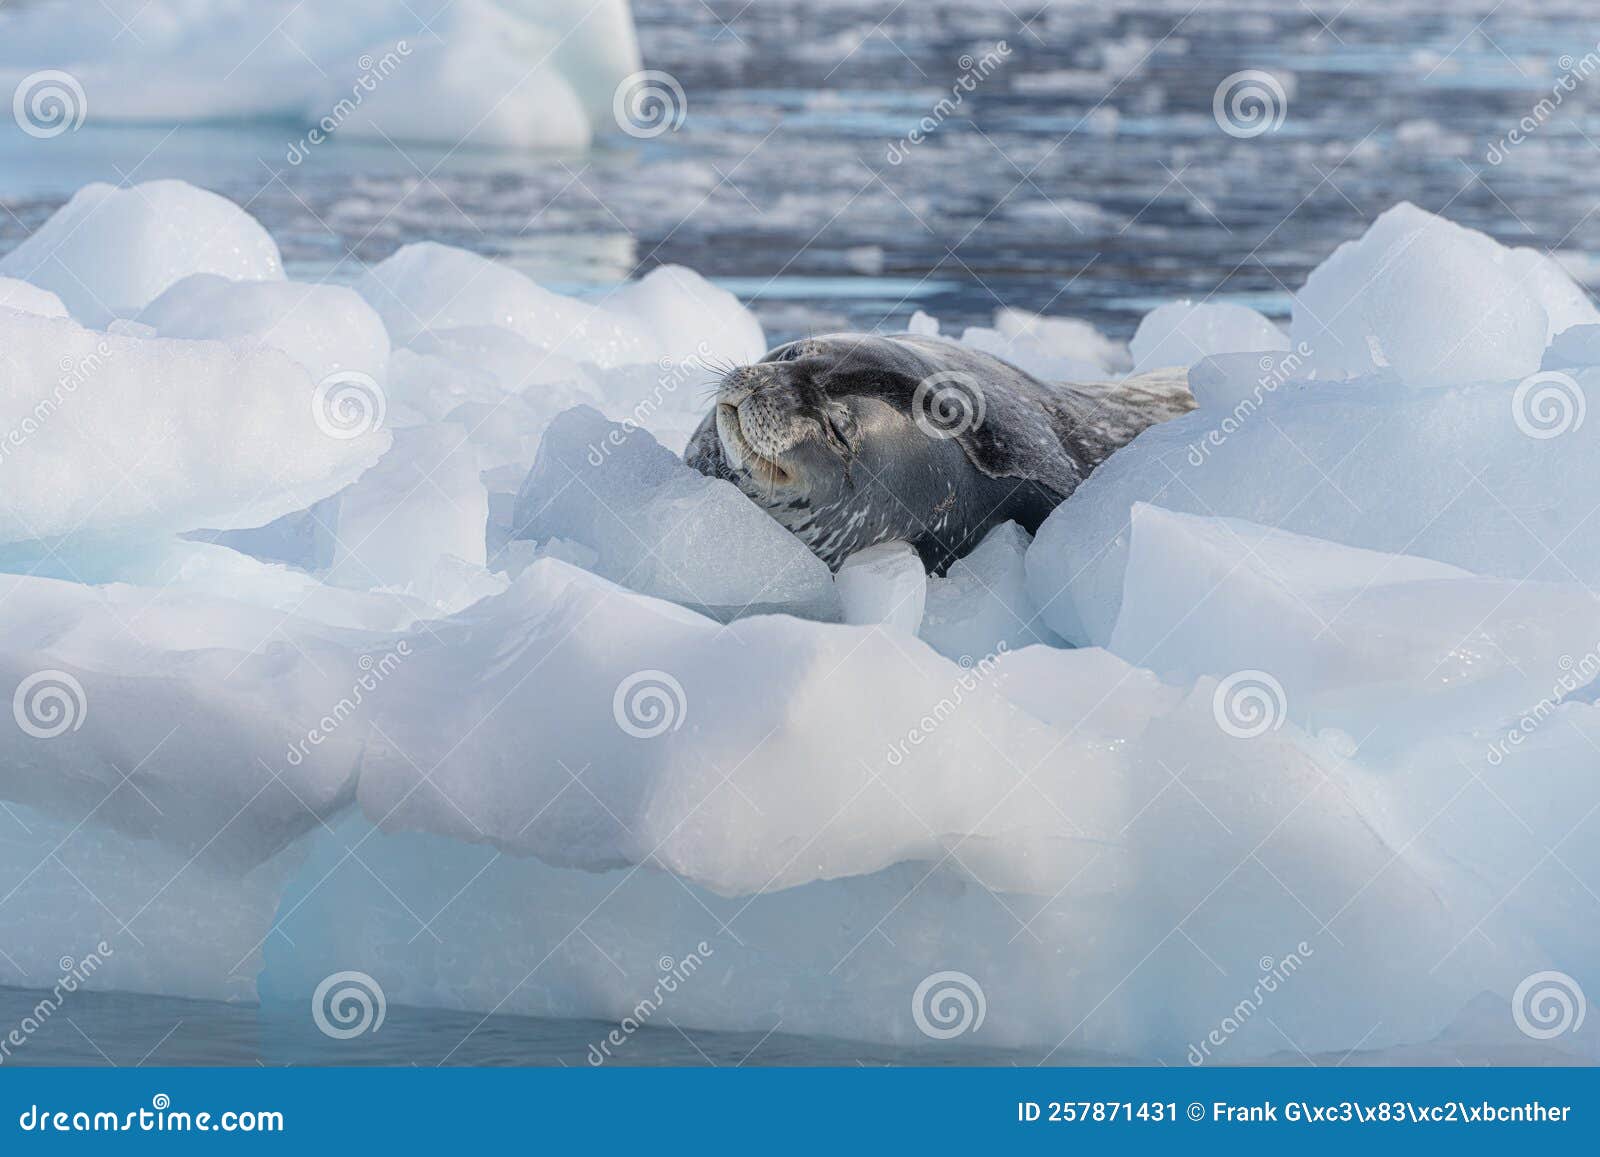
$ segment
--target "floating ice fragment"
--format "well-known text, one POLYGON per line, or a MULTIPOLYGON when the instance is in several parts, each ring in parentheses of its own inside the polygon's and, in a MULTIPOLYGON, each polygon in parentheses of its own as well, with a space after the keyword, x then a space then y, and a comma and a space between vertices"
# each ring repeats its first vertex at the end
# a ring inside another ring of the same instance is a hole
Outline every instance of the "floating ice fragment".
POLYGON ((1237 304, 1180 301, 1162 305, 1144 316, 1130 344, 1135 373, 1166 367, 1188 367, 1211 355, 1289 350, 1289 337, 1257 311, 1237 304))
POLYGON ((879 625, 905 634, 915 634, 921 626, 928 589, 928 580, 922 559, 909 544, 902 542, 885 542, 859 550, 845 559, 835 576, 845 622, 854 625, 879 625))
POLYGON ((195 273, 213 273, 233 279, 282 280, 284 276, 278 246, 257 221, 230 200, 179 180, 158 180, 124 188, 98 183, 85 186, 30 236, 0 260, 0 272, 56 293, 76 320, 100 328, 115 318, 132 316, 181 279, 195 273))
POLYGON ((608 421, 589 407, 577 407, 560 415, 546 431, 538 456, 518 496, 513 521, 515 535, 540 540, 557 538, 582 544, 596 553, 596 573, 626 586, 725 618, 778 609, 832 619, 839 614, 838 595, 827 567, 796 538, 729 483, 707 477, 687 467, 642 429, 608 421))

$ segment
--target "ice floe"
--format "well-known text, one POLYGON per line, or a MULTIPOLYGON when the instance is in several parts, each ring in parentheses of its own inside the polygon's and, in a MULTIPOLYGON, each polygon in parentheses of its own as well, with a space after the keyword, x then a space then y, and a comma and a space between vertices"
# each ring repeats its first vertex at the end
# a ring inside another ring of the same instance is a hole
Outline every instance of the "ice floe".
POLYGON ((95 985, 186 996, 303 1001, 331 972, 363 969, 399 1004, 568 1016, 621 1016, 671 957, 704 957, 671 1013, 684 1026, 926 1042, 911 1000, 930 978, 959 971, 986 993, 987 1018, 971 1040, 1075 1056, 1236 1062, 1281 1052, 1410 1047, 1429 1041, 1548 969, 1598 991, 1600 534, 1590 500, 1600 356, 1592 307, 1553 264, 1403 205, 1328 260, 1298 295, 1291 334, 1242 306, 1178 303, 1155 310, 1127 350, 1080 321, 1007 312, 960 338, 1053 378, 1110 378, 1147 363, 1189 364, 1200 408, 1136 438, 1029 535, 1008 523, 938 577, 898 543, 858 554, 836 575, 735 487, 688 469, 679 454, 720 366, 760 357, 766 338, 745 305, 690 270, 668 267, 594 296, 560 295, 492 259, 428 242, 403 248, 346 289, 285 280, 272 239, 242 210, 200 190, 170 182, 85 192, 0 261, 0 681, 15 715, 0 735, 0 940, 28 974, 104 940, 117 950, 95 985), (1216 1030, 1268 978, 1269 1014, 1216 1030))

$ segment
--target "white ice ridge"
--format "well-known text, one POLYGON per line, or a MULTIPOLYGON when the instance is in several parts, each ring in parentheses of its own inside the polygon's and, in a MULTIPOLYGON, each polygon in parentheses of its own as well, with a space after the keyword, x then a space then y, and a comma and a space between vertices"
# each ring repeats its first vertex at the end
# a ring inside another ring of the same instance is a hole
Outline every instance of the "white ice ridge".
MULTIPOLYGON (((1209 1060, 1394 1046, 1425 1041, 1546 969, 1600 993, 1600 602, 1600 527, 1593 492, 1600 321, 1542 261, 1403 206, 1319 269, 1301 296, 1338 346, 1247 312, 1206 301, 1156 310, 1128 350, 1076 320, 1007 312, 962 337, 1052 376, 1108 376, 1191 349, 1199 410, 1146 432, 1102 466, 1038 531, 1001 525, 943 576, 924 576, 909 547, 884 546, 837 576, 735 488, 692 472, 677 456, 720 366, 760 357, 767 339, 746 307, 690 270, 669 267, 592 298, 564 297, 487 258, 430 243, 402 248, 347 289, 285 280, 270 236, 240 208, 187 185, 87 189, 0 265, 0 691, 14 708, 0 735, 0 944, 30 984, 104 937, 118 949, 97 985, 186 996, 305 999, 330 972, 363 969, 398 1003, 569 1016, 618 1017, 651 988, 662 956, 715 948, 671 1013, 679 1025, 923 1043, 910 998, 927 976, 961 971, 986 991, 988 1016, 971 1043, 1027 1045, 1058 1056, 1178 1060, 1292 954, 1298 968, 1209 1060), (1388 285, 1408 317, 1364 310, 1360 282, 1388 285), (1478 306, 1509 324, 1449 330, 1478 306)), ((1587 1037, 1558 1047, 1600 1060, 1587 1037)))
POLYGON ((192 122, 197 119, 272 119, 300 126, 285 154, 292 161, 331 135, 462 145, 559 149, 586 148, 594 131, 611 122, 617 85, 642 67, 628 0, 463 0, 420 14, 402 0, 344 0, 336 5, 309 6, 287 0, 257 0, 243 5, 211 0, 107 0, 99 19, 77 20, 65 0, 49 0, 0 15, 0 88, 53 94, 66 108, 41 107, 40 117, 92 111, 93 120, 192 122))

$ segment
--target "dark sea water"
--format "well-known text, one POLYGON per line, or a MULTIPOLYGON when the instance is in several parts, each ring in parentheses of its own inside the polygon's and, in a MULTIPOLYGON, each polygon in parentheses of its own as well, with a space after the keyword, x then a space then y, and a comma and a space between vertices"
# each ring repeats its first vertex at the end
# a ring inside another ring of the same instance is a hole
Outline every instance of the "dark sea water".
MULTIPOLYGON (((605 1047, 606 1037, 620 1028, 614 1021, 547 1019, 389 1006, 379 1028, 349 1039, 331 1040, 318 1033, 301 1005, 273 1007, 111 993, 76 992, 11 1054, 0 1057, 0 1066, 246 1066, 250 1065, 473 1066, 849 1066, 1108 1065, 1147 1063, 1099 1053, 986 1048, 946 1040, 918 1048, 901 1048, 780 1032, 718 1032, 654 1022, 622 1035, 622 1043, 605 1047)), ((1430 1043, 1408 1048, 1309 1055, 1288 1049, 1259 1063, 1290 1066, 1439 1065, 1514 1065, 1531 1067, 1585 1063, 1577 1053, 1506 1033, 1504 1003, 1487 997, 1465 1012, 1459 1025, 1430 1043)), ((0 986, 0 1025, 22 1025, 45 993, 0 986)))
MULTIPOLYGON (((76 994, 3 1063, 8 1065, 169 1066, 268 1064, 522 1066, 667 1065, 676 1066, 1037 1064, 1038 1055, 984 1048, 927 1048, 911 1050, 780 1033, 729 1033, 646 1024, 603 1052, 600 1047, 617 1025, 611 1022, 482 1015, 390 1006, 379 1029, 350 1040, 332 1041, 316 1032, 304 1008, 270 1008, 158 997, 84 992, 76 994)), ((45 994, 28 990, 0 988, 0 1025, 20 1024, 45 994)), ((1072 1064, 1074 1056, 1057 1054, 1053 1063, 1072 1064)))
POLYGON ((286 156, 301 127, 283 124, 85 127, 40 147, 20 134, 0 135, 0 252, 11 246, 85 181, 187 177, 247 204, 279 240, 295 274, 346 280, 406 242, 430 238, 496 255, 560 290, 605 286, 667 261, 690 265, 750 300, 774 340, 840 326, 899 328, 920 307, 954 328, 987 323, 1002 305, 1084 317, 1124 339, 1153 304, 1181 295, 1243 302, 1281 316, 1304 273, 1388 206, 1405 198, 1511 241, 1564 252, 1590 277, 1583 253, 1600 245, 1590 197, 1600 129, 1596 95, 1581 87, 1499 166, 1485 156, 1596 40, 1592 6, 1568 0, 1534 6, 1470 0, 1385 4, 1119 0, 1097 5, 981 0, 637 0, 634 6, 647 65, 675 76, 687 97, 682 129, 645 141, 610 132, 589 156, 547 156, 338 141, 296 166, 286 156), (1224 78, 1244 69, 1268 70, 1284 87, 1283 121, 1275 132, 1242 139, 1219 129, 1212 101, 1224 78), (1003 41, 1009 54, 897 165, 889 154, 983 56, 1003 41))
MULTIPOLYGON (((773 340, 836 328, 899 328, 920 308, 952 328, 987 323, 1003 305, 1086 318, 1124 340, 1153 305, 1180 295, 1241 302, 1281 317, 1309 268, 1403 198, 1510 241, 1555 250, 1582 281, 1600 274, 1600 222, 1592 217, 1600 93, 1580 90, 1534 138, 1497 166, 1485 154, 1597 37, 1592 4, 1103 3, 636 0, 646 64, 676 76, 688 98, 682 130, 648 141, 611 133, 587 156, 539 156, 337 141, 300 166, 285 160, 300 127, 283 124, 85 127, 42 148, 18 134, 0 134, 0 253, 12 247, 86 181, 185 177, 243 202, 278 238, 294 276, 345 281, 405 243, 432 238, 497 256, 561 291, 596 290, 669 261, 694 267, 751 303, 773 340), (1287 105, 1278 131, 1245 140, 1222 131, 1212 110, 1219 82, 1241 69, 1267 69, 1283 83, 1287 105), (1006 59, 897 164, 891 151, 959 80, 963 61, 1004 43, 1006 59)), ((382 1030, 332 1051, 298 1010, 80 992, 4 1063, 85 1065, 311 1063, 584 1065, 612 1024, 390 1008, 382 1030)), ((892 1048, 774 1034, 689 1031, 652 1023, 616 1051, 616 1064, 1036 1064, 1026 1053, 892 1048)), ((0 1027, 20 1022, 39 999, 35 992, 0 988, 0 1027)), ((1050 1063, 1116 1060, 1058 1053, 1050 1063)), ((1470 1050, 1420 1059, 1475 1059, 1470 1050)))

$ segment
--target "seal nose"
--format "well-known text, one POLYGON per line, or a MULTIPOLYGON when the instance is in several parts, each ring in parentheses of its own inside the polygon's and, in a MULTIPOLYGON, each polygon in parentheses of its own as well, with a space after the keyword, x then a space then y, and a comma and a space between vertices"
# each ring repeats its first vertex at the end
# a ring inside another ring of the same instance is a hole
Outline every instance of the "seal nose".
POLYGON ((806 434, 805 423, 792 411, 782 376, 774 372, 770 364, 739 367, 728 374, 718 385, 715 413, 716 428, 729 464, 736 469, 747 469, 768 485, 792 483, 793 475, 779 462, 806 434))
POLYGON ((719 404, 731 406, 736 408, 754 394, 759 383, 758 373, 755 367, 744 366, 736 369, 722 379, 718 386, 717 400, 719 404))

